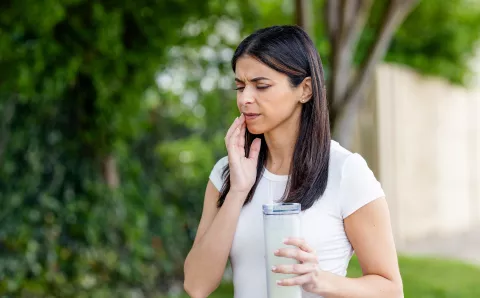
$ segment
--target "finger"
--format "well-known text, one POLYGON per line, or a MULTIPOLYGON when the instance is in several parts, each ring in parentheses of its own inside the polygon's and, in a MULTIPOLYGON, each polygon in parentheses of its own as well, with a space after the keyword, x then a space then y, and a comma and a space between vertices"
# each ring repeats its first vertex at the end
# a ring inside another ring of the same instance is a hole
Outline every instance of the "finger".
POLYGON ((237 127, 233 132, 230 137, 231 138, 227 141, 228 143, 228 147, 226 147, 230 150, 234 150, 237 146, 237 141, 236 141, 239 136, 240 132, 240 127, 237 127))
POLYGON ((225 141, 226 146, 228 147, 228 142, 230 138, 230 137, 233 132, 235 128, 235 125, 238 120, 238 117, 237 117, 229 128, 226 134, 224 139, 225 141))
POLYGON ((238 126, 240 121, 239 120, 240 117, 236 117, 235 119, 229 128, 226 134, 225 139, 225 140, 229 140, 230 138, 230 137, 238 126))
POLYGON ((244 121, 243 122, 240 127, 240 132, 238 140, 238 145, 240 148, 244 148, 245 146, 245 139, 246 125, 244 121))
POLYGON ((276 273, 291 274, 305 274, 319 270, 318 265, 319 264, 311 263, 306 263, 302 264, 298 264, 282 265, 273 266, 271 270, 276 273))
POLYGON ((250 147, 249 156, 248 158, 253 160, 257 162, 258 158, 261 146, 261 139, 257 138, 252 142, 252 143, 250 147))
POLYGON ((241 116, 236 118, 228 130, 226 135, 225 138, 225 142, 227 143, 233 133, 238 126, 240 122, 239 119, 244 115, 242 114, 241 116))
POLYGON ((314 281, 314 277, 313 273, 307 273, 309 274, 300 275, 296 277, 281 280, 277 280, 277 284, 283 286, 288 286, 301 285, 312 282, 314 281))
POLYGON ((306 252, 313 253, 315 253, 315 250, 306 242, 304 238, 300 238, 290 237, 291 238, 287 238, 284 242, 284 244, 291 245, 293 245, 297 247, 306 252))
POLYGON ((297 248, 283 248, 276 251, 275 250, 275 255, 281 257, 289 258, 298 260, 299 261, 304 263, 308 262, 309 263, 318 263, 318 259, 317 256, 311 253, 306 252, 297 248))

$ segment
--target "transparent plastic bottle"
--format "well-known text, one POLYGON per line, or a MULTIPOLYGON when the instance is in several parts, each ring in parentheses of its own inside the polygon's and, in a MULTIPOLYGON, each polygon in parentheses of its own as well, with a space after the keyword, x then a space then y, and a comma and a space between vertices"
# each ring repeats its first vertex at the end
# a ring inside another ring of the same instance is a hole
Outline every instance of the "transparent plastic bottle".
POLYGON ((300 203, 278 203, 274 204, 263 204, 264 241, 265 239, 265 254, 267 281, 267 288, 268 298, 302 298, 301 286, 280 286, 276 284, 277 280, 293 277, 297 275, 275 273, 271 271, 272 266, 299 263, 295 259, 275 256, 274 251, 280 248, 289 247, 294 247, 283 243, 284 239, 288 237, 301 237, 301 221, 300 217, 301 207, 300 203))

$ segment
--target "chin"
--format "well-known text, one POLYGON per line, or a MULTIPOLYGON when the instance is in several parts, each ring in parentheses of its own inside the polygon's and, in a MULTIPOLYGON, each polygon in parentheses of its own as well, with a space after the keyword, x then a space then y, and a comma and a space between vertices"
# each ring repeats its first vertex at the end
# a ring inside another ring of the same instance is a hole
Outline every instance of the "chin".
POLYGON ((247 125, 247 127, 248 131, 252 134, 258 135, 263 134, 267 131, 266 130, 260 126, 256 125, 247 125))

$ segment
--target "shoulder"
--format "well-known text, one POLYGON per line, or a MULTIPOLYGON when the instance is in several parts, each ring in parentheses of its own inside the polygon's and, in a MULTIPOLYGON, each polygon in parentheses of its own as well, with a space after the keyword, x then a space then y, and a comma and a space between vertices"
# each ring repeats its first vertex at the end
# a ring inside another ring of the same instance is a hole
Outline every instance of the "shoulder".
POLYGON ((211 171, 209 178, 216 188, 220 191, 223 185, 225 178, 223 174, 224 172, 225 167, 228 166, 228 156, 223 156, 225 157, 220 158, 214 165, 212 170, 211 171))
POLYGON ((228 166, 228 156, 223 156, 222 158, 218 159, 214 166, 214 168, 219 168, 223 169, 227 164, 228 166))
POLYGON ((342 146, 336 141, 332 140, 330 150, 330 166, 332 178, 336 178, 341 179, 345 176, 359 170, 364 170, 371 171, 365 159, 359 153, 355 153, 350 151, 342 146))
POLYGON ((335 166, 342 165, 348 157, 349 157, 354 154, 350 151, 339 144, 337 141, 331 140, 330 151, 330 161, 334 167, 335 166))
POLYGON ((338 189, 338 196, 341 209, 342 217, 345 218, 366 204, 376 199, 385 195, 381 185, 368 165, 365 159, 359 153, 353 153, 342 147, 339 143, 332 141, 330 157, 330 168, 329 173, 332 185, 338 189))

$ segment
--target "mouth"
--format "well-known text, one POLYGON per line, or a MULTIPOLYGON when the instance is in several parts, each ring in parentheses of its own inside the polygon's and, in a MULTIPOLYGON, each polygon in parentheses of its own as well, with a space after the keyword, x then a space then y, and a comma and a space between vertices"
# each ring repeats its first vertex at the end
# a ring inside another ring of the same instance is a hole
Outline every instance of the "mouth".
POLYGON ((251 113, 244 113, 245 119, 248 120, 253 120, 259 117, 260 115, 261 114, 251 113))

